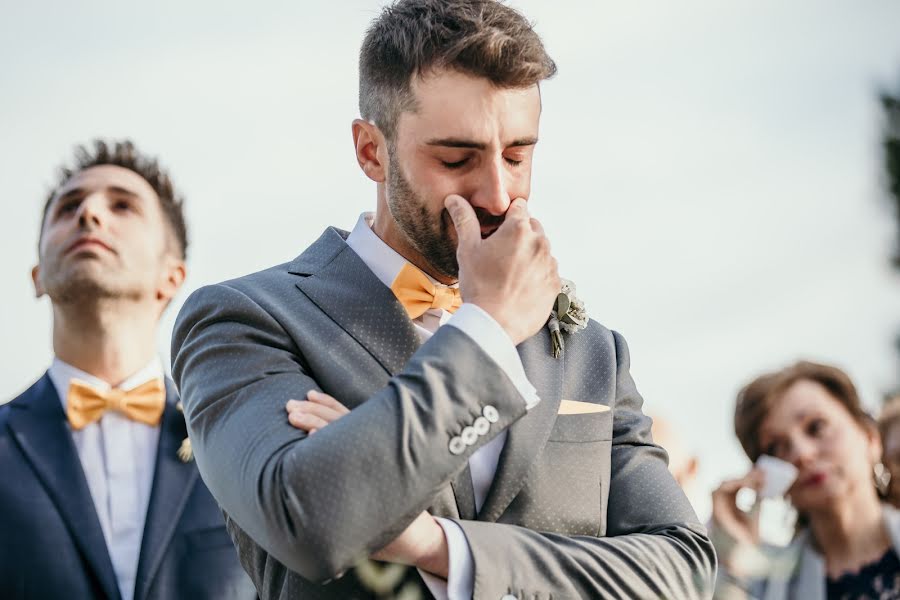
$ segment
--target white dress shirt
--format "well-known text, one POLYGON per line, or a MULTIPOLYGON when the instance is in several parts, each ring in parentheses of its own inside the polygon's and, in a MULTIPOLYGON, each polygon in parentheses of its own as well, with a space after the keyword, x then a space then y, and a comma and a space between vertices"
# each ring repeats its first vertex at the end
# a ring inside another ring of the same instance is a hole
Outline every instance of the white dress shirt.
MULTIPOLYGON (((133 421, 115 411, 107 411, 100 420, 71 433, 87 482, 100 523, 123 600, 132 600, 145 522, 153 481, 160 428, 133 421)), ((56 358, 47 371, 65 410, 69 384, 72 379, 79 379, 101 391, 109 391, 109 384, 56 358)), ((118 388, 128 391, 154 379, 163 379, 163 368, 157 357, 148 365, 124 381, 118 388)))
MULTIPOLYGON (((541 401, 526 375, 523 366, 510 337, 495 320, 477 305, 464 303, 454 314, 441 309, 431 309, 412 322, 422 343, 430 338, 439 327, 446 324, 456 327, 473 339, 505 372, 522 396, 528 410, 541 401)), ((437 518, 445 533, 449 550, 449 568, 447 581, 423 571, 419 571, 433 595, 439 600, 472 599, 474 588, 474 559, 462 529, 454 521, 437 518)), ((346 242, 383 284, 390 288, 394 280, 407 261, 374 233, 371 228, 374 213, 363 213, 346 242)), ((472 476, 476 511, 481 509, 495 475, 500 454, 506 441, 507 434, 505 430, 474 452, 468 460, 472 476)), ((442 285, 429 276, 434 285, 442 285)))

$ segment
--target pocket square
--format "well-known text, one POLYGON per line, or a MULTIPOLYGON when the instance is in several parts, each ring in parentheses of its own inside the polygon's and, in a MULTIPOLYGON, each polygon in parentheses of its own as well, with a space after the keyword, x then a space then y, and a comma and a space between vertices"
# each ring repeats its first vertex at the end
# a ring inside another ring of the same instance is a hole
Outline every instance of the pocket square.
POLYGON ((600 413, 611 410, 609 406, 605 405, 580 401, 568 400, 563 399, 560 404, 558 414, 563 415, 579 414, 600 413))

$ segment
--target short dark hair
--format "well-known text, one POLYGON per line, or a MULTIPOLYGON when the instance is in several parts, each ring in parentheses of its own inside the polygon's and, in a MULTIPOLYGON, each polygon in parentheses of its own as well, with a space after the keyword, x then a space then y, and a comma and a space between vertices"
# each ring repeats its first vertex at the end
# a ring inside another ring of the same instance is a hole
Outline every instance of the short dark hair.
POLYGON ((412 78, 435 68, 446 68, 486 79, 501 88, 525 88, 551 77, 556 73, 556 65, 546 52, 540 38, 522 14, 496 0, 400 0, 386 7, 368 29, 361 48, 359 62, 359 108, 362 117, 377 124, 388 140, 392 140, 401 111, 415 109, 411 88, 412 78))
POLYGON ((874 420, 863 408, 856 388, 849 376, 837 367, 806 361, 800 361, 781 370, 761 375, 749 383, 739 392, 735 409, 734 422, 735 433, 749 459, 755 462, 763 452, 759 440, 759 429, 774 404, 780 400, 788 389, 799 381, 810 381, 822 385, 834 399, 841 403, 857 423, 866 430, 874 427, 874 420))
POLYGON ((188 243, 187 231, 183 208, 183 197, 176 191, 168 171, 161 167, 157 158, 142 154, 131 140, 126 139, 111 141, 96 138, 92 143, 92 150, 84 145, 77 146, 74 151, 75 160, 71 166, 64 165, 59 168, 56 183, 50 191, 44 206, 41 222, 41 237, 49 208, 58 191, 75 174, 95 166, 112 165, 129 169, 144 179, 157 194, 165 220, 170 228, 177 245, 176 250, 182 259, 186 258, 188 243))

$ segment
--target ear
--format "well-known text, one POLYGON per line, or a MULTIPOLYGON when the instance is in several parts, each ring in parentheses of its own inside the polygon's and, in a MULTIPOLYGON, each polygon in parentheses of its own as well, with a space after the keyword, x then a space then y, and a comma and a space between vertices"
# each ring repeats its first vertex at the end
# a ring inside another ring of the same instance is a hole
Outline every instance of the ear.
POLYGON ((39 298, 46 294, 46 292, 40 280, 40 265, 35 265, 32 269, 31 274, 34 287, 35 291, 35 297, 39 298))
POLYGON ((387 144, 385 137, 376 125, 362 119, 355 119, 352 124, 352 132, 358 164, 366 176, 377 183, 382 183, 386 180, 387 144))
POLYGON ((157 299, 161 301, 166 305, 171 301, 180 289, 186 277, 186 266, 183 260, 170 254, 166 256, 166 264, 163 270, 162 279, 157 290, 157 299))

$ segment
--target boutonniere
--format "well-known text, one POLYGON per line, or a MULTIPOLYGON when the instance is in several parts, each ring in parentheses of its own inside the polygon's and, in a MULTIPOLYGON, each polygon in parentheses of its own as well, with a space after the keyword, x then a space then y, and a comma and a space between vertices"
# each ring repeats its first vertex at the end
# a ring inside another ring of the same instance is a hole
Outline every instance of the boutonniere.
MULTIPOLYGON (((182 441, 180 446, 177 451, 177 455, 180 460, 185 463, 190 462, 193 458, 192 446, 189 437, 185 437, 182 441)), ((183 414, 184 410, 183 405, 180 401, 176 405, 176 409, 183 414)))
POLYGON ((375 593, 379 597, 391 598, 395 600, 422 600, 422 593, 417 585, 412 582, 408 582, 395 592, 396 587, 403 581, 408 568, 404 565, 392 563, 378 563, 372 560, 363 559, 355 565, 355 575, 364 588, 375 593))
POLYGON ((562 286, 555 303, 547 325, 551 335, 551 350, 554 358, 558 358, 564 346, 562 332, 573 334, 585 328, 589 321, 584 303, 575 294, 575 283, 562 278, 562 286))

